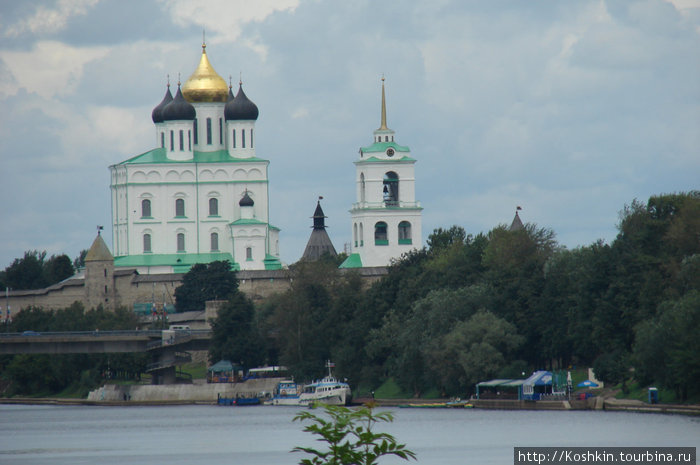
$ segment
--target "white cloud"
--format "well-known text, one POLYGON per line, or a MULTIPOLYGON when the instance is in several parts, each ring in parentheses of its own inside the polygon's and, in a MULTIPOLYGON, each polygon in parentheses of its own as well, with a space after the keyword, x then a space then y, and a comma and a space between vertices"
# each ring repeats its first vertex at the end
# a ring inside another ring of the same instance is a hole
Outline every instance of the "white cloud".
POLYGON ((32 16, 26 18, 11 26, 6 30, 4 35, 8 37, 16 37, 26 32, 34 34, 45 34, 54 33, 64 29, 69 19, 74 16, 79 15, 85 15, 91 7, 98 3, 99 0, 59 0, 53 9, 44 5, 38 5, 32 16))
MULTIPOLYGON (((207 41, 212 43, 233 42, 240 38, 243 25, 253 22, 261 22, 274 13, 280 11, 294 11, 299 4, 299 0, 258 0, 254 1, 244 0, 160 0, 165 6, 176 24, 185 25, 195 24, 203 27, 207 35, 207 41)), ((256 41, 252 41, 249 46, 264 55, 267 50, 256 41)))
POLYGON ((49 98, 59 95, 68 95, 74 92, 80 83, 84 68, 87 63, 104 56, 110 51, 108 47, 73 47, 57 41, 40 41, 29 52, 0 51, 0 59, 5 63, 7 72, 11 75, 12 79, 5 78, 0 85, 0 97, 14 95, 21 89, 25 89, 29 93, 35 93, 45 98, 49 98))

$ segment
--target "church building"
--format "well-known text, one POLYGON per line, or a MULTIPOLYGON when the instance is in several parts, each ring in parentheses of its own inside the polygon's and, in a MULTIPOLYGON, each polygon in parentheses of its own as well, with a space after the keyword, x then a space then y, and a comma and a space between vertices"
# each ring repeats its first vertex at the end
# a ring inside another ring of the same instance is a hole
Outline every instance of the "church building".
POLYGON ((111 183, 114 266, 135 268, 142 274, 187 272, 194 263, 206 263, 217 260, 229 260, 235 270, 263 270, 280 269, 279 229, 269 223, 268 160, 257 157, 255 146, 255 126, 259 113, 258 107, 245 95, 241 82, 235 98, 230 85, 212 68, 203 43, 200 64, 183 85, 178 82, 174 98, 168 84, 164 98, 151 112, 155 128, 156 148, 110 167, 111 183))
POLYGON ((410 149, 395 142, 395 132, 387 126, 384 78, 382 77, 381 126, 373 132, 373 144, 359 149, 359 158, 354 163, 356 167, 356 201, 350 210, 352 227, 351 253, 340 268, 381 267, 389 265, 392 259, 398 259, 403 254, 421 246, 422 238, 421 224, 422 208, 415 198, 415 180, 414 167, 416 160, 411 157, 410 149))

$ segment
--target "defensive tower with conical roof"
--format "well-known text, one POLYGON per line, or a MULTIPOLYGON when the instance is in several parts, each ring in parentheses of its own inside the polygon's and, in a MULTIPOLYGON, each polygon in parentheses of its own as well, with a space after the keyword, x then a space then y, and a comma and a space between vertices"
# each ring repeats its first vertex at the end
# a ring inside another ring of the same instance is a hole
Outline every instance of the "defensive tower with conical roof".
POLYGON ((319 197, 313 217, 313 221, 312 232, 302 256, 302 260, 315 261, 319 259, 324 255, 336 256, 337 253, 326 230, 325 221, 325 215, 320 204, 320 200, 324 197, 319 197))
POLYGON ((85 297, 88 308, 96 308, 99 306, 109 309, 114 309, 115 300, 114 277, 114 258, 101 235, 102 226, 98 226, 98 233, 85 257, 85 297))
POLYGON ((351 255, 340 267, 347 268, 388 266, 392 260, 413 249, 421 246, 422 238, 422 208, 415 198, 415 159, 411 157, 410 148, 395 143, 395 132, 387 126, 387 117, 384 78, 382 76, 381 99, 381 116, 380 127, 373 132, 373 144, 359 149, 359 158, 354 162, 356 169, 356 201, 350 210, 352 227, 351 255))
POLYGON ((184 84, 178 83, 177 93, 172 97, 169 81, 164 98, 152 111, 152 119, 156 129, 156 148, 110 167, 111 177, 113 232, 113 247, 116 267, 136 267, 141 272, 154 273, 185 272, 195 263, 205 263, 217 260, 229 260, 235 269, 276 269, 281 267, 279 256, 279 229, 269 224, 268 173, 269 161, 256 156, 254 130, 259 113, 258 107, 247 97, 240 82, 237 96, 233 97, 231 86, 215 71, 209 60, 206 43, 203 42, 199 64, 184 84), (253 205, 238 202, 246 196, 253 205))

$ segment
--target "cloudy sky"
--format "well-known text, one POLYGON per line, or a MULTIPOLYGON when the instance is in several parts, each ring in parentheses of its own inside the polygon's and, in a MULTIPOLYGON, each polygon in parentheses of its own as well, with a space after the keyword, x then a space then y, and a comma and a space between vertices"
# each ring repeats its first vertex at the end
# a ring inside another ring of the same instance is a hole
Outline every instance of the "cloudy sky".
POLYGON ((349 208, 354 200, 354 162, 360 146, 369 145, 380 120, 380 77, 385 74, 389 126, 396 131, 396 142, 410 147, 416 160, 417 198, 423 205, 423 239, 437 227, 463 226, 470 233, 486 232, 500 223, 510 223, 519 204, 523 220, 554 230, 560 243, 570 248, 615 238, 619 211, 634 199, 646 200, 652 195, 700 188, 700 0, 562 1, 364 0, 340 2, 331 0, 57 0, 0 3, 0 270, 31 248, 74 256, 91 244, 98 224, 105 225, 105 237, 111 247, 109 166, 157 146, 150 113, 164 95, 166 76, 187 78, 199 63, 203 28, 212 65, 223 78, 242 76, 246 93, 261 109, 256 128, 257 155, 270 160, 271 222, 281 228, 282 260, 290 264, 300 258, 309 235, 316 198, 321 194, 331 237, 338 251, 351 237, 349 208))

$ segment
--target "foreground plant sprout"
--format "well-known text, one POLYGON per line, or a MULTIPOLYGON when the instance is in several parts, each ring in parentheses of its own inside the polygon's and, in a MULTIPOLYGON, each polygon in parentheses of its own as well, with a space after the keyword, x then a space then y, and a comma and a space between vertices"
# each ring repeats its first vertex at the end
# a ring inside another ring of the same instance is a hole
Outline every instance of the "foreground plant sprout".
POLYGON ((318 436, 317 440, 327 444, 327 450, 320 450, 309 447, 295 447, 291 452, 305 452, 313 457, 300 460, 299 465, 375 465, 379 457, 392 454, 405 460, 415 459, 415 453, 405 448, 405 444, 398 444, 393 436, 387 433, 375 432, 371 430, 377 422, 393 422, 393 415, 389 412, 373 413, 374 405, 368 404, 362 407, 353 409, 342 406, 328 405, 314 405, 314 407, 322 407, 324 415, 317 415, 309 411, 301 412, 294 417, 293 421, 312 421, 310 425, 305 426, 304 431, 318 436))

